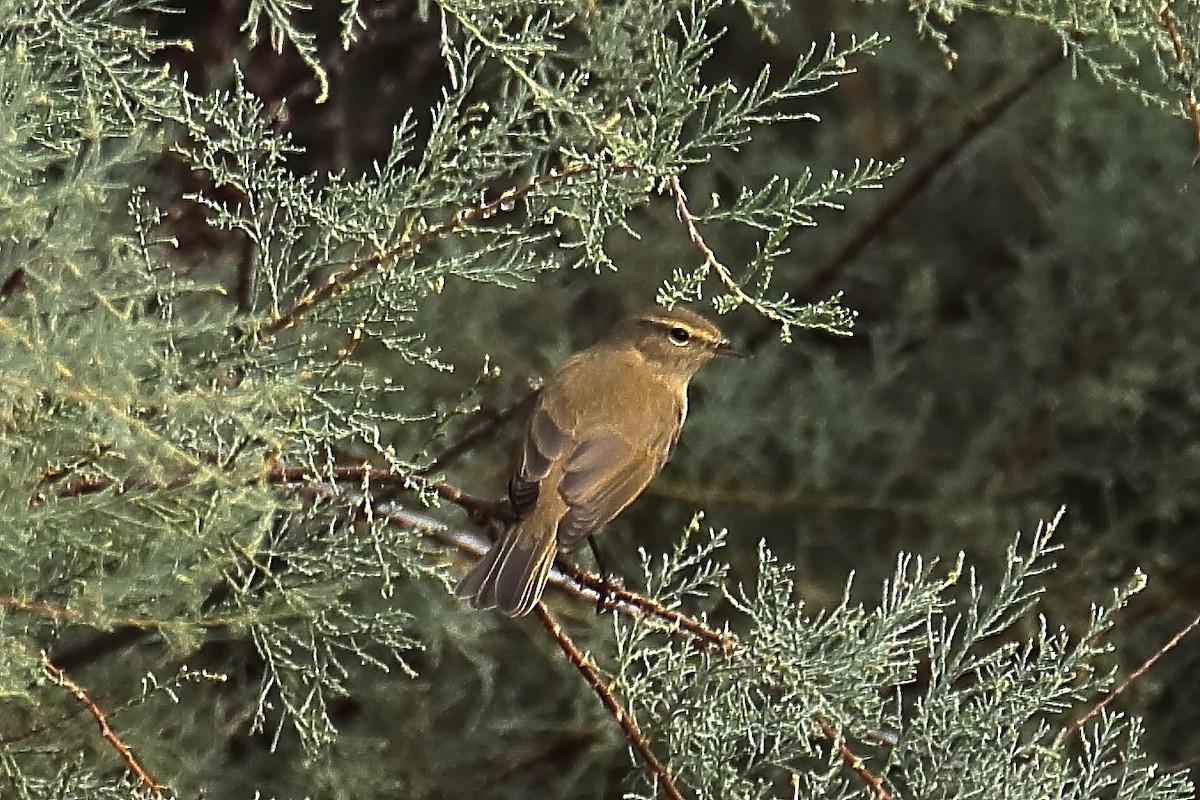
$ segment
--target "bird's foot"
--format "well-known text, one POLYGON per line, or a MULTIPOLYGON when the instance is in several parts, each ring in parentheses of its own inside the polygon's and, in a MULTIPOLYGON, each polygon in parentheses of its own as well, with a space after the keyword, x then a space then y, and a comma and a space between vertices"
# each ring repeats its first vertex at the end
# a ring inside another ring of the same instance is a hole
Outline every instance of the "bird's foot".
POLYGON ((596 613, 600 616, 610 609, 615 609, 619 601, 618 593, 624 589, 623 583, 607 572, 597 576, 596 590, 597 594, 596 613))

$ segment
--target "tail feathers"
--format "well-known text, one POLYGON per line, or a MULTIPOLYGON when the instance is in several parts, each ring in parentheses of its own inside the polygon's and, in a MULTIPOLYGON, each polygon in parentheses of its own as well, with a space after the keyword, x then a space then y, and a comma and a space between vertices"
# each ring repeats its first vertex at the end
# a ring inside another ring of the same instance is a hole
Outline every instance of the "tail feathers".
POLYGON ((469 599, 473 606, 482 609, 496 608, 510 616, 520 616, 529 613, 541 597, 556 551, 556 538, 553 531, 546 535, 539 535, 518 524, 509 528, 504 535, 459 582, 455 590, 456 595, 469 599))

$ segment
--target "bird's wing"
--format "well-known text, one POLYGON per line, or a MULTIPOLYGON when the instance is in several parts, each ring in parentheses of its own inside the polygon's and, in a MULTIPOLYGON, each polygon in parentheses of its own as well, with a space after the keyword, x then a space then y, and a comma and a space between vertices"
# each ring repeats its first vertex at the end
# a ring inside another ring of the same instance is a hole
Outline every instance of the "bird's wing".
POLYGON ((634 445, 621 435, 610 430, 601 430, 585 438, 570 453, 558 490, 569 508, 558 526, 558 541, 561 548, 568 549, 576 545, 619 513, 638 496, 666 461, 675 431, 668 430, 648 447, 634 445))
POLYGON ((526 517, 533 508, 538 498, 540 484, 548 475, 554 463, 563 458, 571 443, 569 436, 552 417, 543 403, 538 402, 531 416, 519 466, 509 484, 509 496, 512 509, 518 520, 526 517))

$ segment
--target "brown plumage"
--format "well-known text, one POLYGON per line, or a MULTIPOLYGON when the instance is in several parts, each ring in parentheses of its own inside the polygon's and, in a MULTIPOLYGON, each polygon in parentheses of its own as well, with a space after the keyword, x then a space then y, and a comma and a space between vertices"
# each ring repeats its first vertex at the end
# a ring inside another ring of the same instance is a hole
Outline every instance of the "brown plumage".
POLYGON ((479 608, 496 608, 512 616, 527 614, 539 600, 557 550, 571 550, 628 506, 643 490, 670 457, 687 409, 686 386, 698 368, 716 356, 737 354, 716 326, 701 316, 685 309, 652 308, 622 320, 601 342, 569 358, 546 383, 531 414, 518 468, 509 485, 510 504, 517 519, 491 549, 460 581, 455 592, 479 608))

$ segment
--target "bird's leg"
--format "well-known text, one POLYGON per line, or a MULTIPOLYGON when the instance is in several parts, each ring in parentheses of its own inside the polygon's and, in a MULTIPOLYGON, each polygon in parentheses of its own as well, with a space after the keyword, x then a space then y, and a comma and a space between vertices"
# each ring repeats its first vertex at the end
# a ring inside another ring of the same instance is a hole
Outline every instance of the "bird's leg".
POLYGON ((615 586, 610 581, 611 574, 606 567, 602 558, 597 544, 594 535, 588 535, 587 540, 596 565, 599 579, 597 590, 598 596, 596 608, 596 614, 603 614, 608 605, 610 597, 610 590, 615 586))

